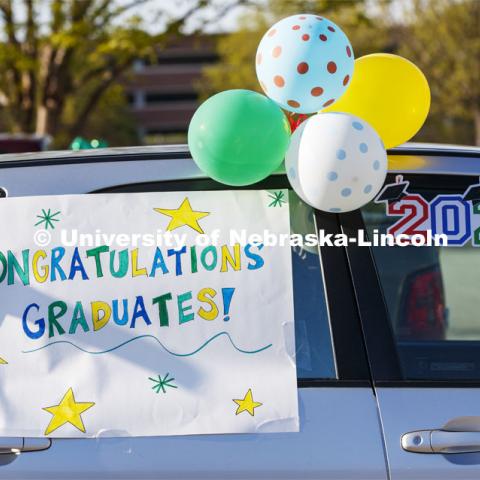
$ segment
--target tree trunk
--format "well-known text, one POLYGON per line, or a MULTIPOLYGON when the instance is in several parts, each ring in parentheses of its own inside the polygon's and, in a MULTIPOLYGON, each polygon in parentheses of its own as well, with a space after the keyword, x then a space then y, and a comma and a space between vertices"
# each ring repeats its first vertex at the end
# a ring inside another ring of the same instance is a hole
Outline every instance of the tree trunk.
POLYGON ((56 134, 58 126, 58 113, 56 108, 49 108, 47 105, 43 104, 37 107, 36 124, 36 129, 35 133, 41 136, 50 135, 54 136, 56 134))
POLYGON ((480 108, 476 107, 474 109, 474 123, 475 141, 475 145, 480 146, 480 108))
POLYGON ((66 53, 66 49, 56 49, 48 45, 44 49, 40 57, 40 73, 39 77, 40 91, 37 109, 36 120, 36 135, 48 135, 55 136, 58 131, 61 117, 66 97, 70 92, 70 82, 68 71, 66 75, 64 62, 67 62, 70 58, 66 53))

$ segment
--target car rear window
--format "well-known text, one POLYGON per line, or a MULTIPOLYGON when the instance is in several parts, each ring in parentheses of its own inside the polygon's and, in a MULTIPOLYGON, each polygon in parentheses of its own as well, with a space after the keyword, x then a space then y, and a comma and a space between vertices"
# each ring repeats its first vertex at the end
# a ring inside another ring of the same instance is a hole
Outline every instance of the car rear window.
POLYGON ((370 239, 375 233, 400 232, 422 231, 422 218, 428 215, 431 227, 440 233, 446 232, 453 245, 447 246, 373 246, 372 251, 397 347, 397 351, 405 379, 442 380, 480 380, 480 315, 478 305, 478 290, 480 283, 480 228, 475 228, 475 215, 480 213, 480 205, 464 200, 464 189, 434 188, 417 188, 410 186, 407 193, 413 197, 404 204, 409 206, 402 210, 395 205, 387 216, 387 202, 371 203, 362 209, 362 214, 370 239), (395 209, 399 215, 390 215, 395 209))

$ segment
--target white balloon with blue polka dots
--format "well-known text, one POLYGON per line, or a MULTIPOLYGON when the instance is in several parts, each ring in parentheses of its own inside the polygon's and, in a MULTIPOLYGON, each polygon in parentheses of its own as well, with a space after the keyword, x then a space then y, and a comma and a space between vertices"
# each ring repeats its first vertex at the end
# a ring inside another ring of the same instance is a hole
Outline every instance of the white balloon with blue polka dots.
POLYGON ((377 194, 383 185, 387 172, 387 155, 382 141, 374 129, 364 120, 350 114, 330 112, 317 114, 302 123, 293 134, 285 162, 287 175, 294 191, 308 204, 322 211, 339 213, 355 210, 370 202, 377 194))

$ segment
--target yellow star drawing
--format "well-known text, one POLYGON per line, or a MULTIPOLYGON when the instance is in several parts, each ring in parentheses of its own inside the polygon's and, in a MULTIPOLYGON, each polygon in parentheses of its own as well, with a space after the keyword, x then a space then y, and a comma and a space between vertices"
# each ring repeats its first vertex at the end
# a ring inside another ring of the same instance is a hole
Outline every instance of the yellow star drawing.
POLYGON ((190 227, 203 235, 204 232, 198 223, 198 220, 209 215, 211 213, 207 212, 193 211, 188 198, 185 198, 178 209, 171 209, 153 208, 156 212, 172 217, 167 227, 167 231, 172 231, 185 225, 190 227))
POLYGON ((72 388, 70 387, 58 405, 42 408, 46 411, 52 414, 53 416, 45 431, 45 435, 48 435, 60 427, 67 423, 69 423, 81 431, 85 433, 85 428, 80 414, 84 412, 96 404, 93 402, 76 402, 72 388))
POLYGON ((254 409, 263 405, 262 403, 254 401, 252 395, 251 389, 250 388, 243 399, 232 399, 238 406, 236 411, 236 415, 240 414, 241 412, 246 411, 252 416, 254 416, 254 409))
POLYGON ((1 357, 0 358, 0 364, 8 364, 8 362, 4 359, 1 357))

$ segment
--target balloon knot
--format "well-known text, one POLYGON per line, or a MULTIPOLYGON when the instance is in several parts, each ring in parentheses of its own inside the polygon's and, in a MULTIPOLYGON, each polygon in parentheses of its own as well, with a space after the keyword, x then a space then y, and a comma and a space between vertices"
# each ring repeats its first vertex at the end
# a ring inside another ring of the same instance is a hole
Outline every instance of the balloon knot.
POLYGON ((291 130, 292 134, 306 119, 308 119, 310 115, 306 114, 300 114, 289 112, 288 111, 287 115, 291 130))

